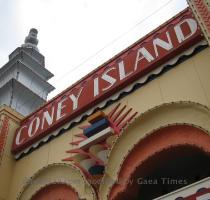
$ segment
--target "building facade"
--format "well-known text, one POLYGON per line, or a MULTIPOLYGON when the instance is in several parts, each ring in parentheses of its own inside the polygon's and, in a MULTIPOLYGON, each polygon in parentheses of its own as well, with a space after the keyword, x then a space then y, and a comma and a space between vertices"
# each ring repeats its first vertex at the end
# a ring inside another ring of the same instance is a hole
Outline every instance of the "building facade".
POLYGON ((1 105, 0 111, 0 200, 71 200, 128 200, 149 200, 153 199, 162 200, 210 200, 210 68, 209 28, 210 17, 209 2, 204 0, 193 1, 189 0, 189 7, 105 63, 73 85, 25 117, 9 106, 1 105))

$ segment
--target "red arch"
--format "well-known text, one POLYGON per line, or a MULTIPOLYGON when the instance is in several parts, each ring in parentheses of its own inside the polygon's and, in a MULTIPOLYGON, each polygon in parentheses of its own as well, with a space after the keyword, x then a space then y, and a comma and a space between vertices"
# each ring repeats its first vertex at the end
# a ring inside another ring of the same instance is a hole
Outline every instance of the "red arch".
POLYGON ((144 165, 145 162, 151 158, 155 158, 157 164, 157 159, 158 159, 156 155, 160 152, 164 152, 165 150, 169 150, 175 147, 182 148, 183 146, 187 146, 199 149, 200 150, 209 155, 210 155, 210 137, 207 133, 202 130, 195 127, 190 126, 186 125, 175 125, 163 128, 156 131, 152 134, 148 136, 137 144, 129 154, 123 163, 123 164, 118 175, 120 183, 124 184, 115 184, 112 188, 109 195, 109 199, 111 200, 115 199, 120 193, 124 192, 129 185, 127 184, 131 177, 136 171, 137 167, 141 169, 142 165, 142 171, 146 172, 148 169, 144 165))
POLYGON ((79 199, 77 194, 71 187, 64 184, 52 184, 43 188, 39 191, 33 196, 32 200, 71 200, 77 200, 79 199))

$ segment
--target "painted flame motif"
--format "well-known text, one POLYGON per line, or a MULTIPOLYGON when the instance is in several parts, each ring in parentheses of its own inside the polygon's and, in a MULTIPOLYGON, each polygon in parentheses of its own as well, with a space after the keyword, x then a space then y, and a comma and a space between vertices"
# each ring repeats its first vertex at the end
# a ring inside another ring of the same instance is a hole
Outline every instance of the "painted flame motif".
POLYGON ((89 177, 97 176, 101 176, 104 172, 104 168, 107 162, 107 158, 108 152, 116 138, 119 136, 122 131, 136 116, 139 113, 132 110, 134 109, 130 108, 127 108, 127 105, 121 106, 121 103, 119 103, 106 115, 103 111, 98 111, 86 119, 91 124, 79 127, 83 132, 76 135, 77 140, 69 144, 74 145, 77 147, 66 152, 74 155, 63 159, 63 161, 70 161, 74 163, 78 167, 89 177))

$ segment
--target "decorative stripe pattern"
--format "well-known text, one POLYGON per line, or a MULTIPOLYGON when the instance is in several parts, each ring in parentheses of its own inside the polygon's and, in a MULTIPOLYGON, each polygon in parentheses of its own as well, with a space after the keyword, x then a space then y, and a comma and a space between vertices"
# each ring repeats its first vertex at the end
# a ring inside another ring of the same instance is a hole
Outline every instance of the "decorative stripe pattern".
POLYGON ((209 42, 210 45, 210 12, 209 5, 206 4, 208 3, 203 0, 188 0, 188 4, 189 4, 193 12, 199 23, 199 24, 203 30, 204 34, 209 42))
POLYGON ((1 163, 4 151, 6 141, 8 133, 9 127, 9 117, 2 115, 0 117, 0 165, 1 163))

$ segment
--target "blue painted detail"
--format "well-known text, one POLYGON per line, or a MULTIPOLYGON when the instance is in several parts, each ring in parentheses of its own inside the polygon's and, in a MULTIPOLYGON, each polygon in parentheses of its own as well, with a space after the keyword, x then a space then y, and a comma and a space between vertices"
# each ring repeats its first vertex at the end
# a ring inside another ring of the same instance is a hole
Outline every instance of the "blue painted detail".
POLYGON ((102 165, 96 165, 94 166, 93 166, 88 170, 91 175, 96 175, 103 174, 104 170, 105 167, 102 165))
POLYGON ((103 119, 102 119, 96 122, 89 127, 85 129, 84 130, 83 134, 88 137, 90 137, 96 134, 106 128, 109 127, 109 121, 105 118, 103 119))

